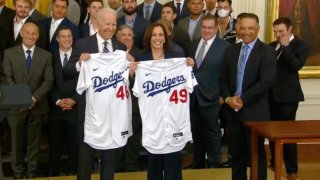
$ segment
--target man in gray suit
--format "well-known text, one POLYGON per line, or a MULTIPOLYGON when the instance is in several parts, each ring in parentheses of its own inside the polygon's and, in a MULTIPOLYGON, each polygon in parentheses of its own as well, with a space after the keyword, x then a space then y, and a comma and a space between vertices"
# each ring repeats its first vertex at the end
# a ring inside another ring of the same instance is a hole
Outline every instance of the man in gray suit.
POLYGON ((28 22, 23 25, 20 34, 22 38, 22 44, 5 50, 3 67, 8 83, 12 85, 17 84, 25 84, 29 85, 32 96, 32 104, 29 108, 23 109, 12 109, 8 115, 8 119, 12 134, 12 167, 15 179, 23 178, 26 174, 27 178, 32 178, 36 176, 37 166, 37 162, 39 151, 41 128, 42 123, 48 111, 48 105, 46 95, 53 83, 52 58, 50 53, 36 46, 35 44, 39 36, 39 30, 36 24, 32 22, 28 22), (26 163, 24 162, 25 156, 27 161, 26 163))
POLYGON ((174 42, 175 42, 183 48, 186 53, 187 57, 188 56, 190 43, 200 38, 201 36, 201 21, 203 17, 204 0, 188 0, 188 7, 191 15, 179 21, 178 25, 174 27, 174 42))

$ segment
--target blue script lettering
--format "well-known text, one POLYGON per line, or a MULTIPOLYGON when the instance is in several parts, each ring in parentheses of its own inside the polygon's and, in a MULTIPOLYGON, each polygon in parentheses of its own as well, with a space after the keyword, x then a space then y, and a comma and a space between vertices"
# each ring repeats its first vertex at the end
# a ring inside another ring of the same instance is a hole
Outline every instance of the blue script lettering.
POLYGON ((115 73, 112 71, 111 75, 108 77, 104 77, 104 78, 99 76, 95 76, 91 79, 93 83, 93 88, 95 92, 100 92, 110 87, 112 87, 116 88, 118 83, 122 81, 123 81, 124 78, 122 76, 123 72, 115 73))
POLYGON ((153 96, 164 91, 166 91, 168 94, 172 88, 176 86, 177 86, 186 82, 186 80, 182 75, 172 78, 169 78, 165 77, 163 81, 159 82, 147 81, 144 83, 143 82, 144 93, 149 95, 148 96, 153 96))

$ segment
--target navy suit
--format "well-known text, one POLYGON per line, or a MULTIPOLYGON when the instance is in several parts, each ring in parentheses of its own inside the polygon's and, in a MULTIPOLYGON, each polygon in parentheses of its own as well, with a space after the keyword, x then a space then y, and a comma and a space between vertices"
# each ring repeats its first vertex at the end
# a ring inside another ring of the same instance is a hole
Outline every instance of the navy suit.
MULTIPOLYGON (((288 46, 284 47, 281 54, 278 56, 277 65, 277 75, 274 83, 272 88, 269 92, 269 103, 271 119, 273 121, 294 121, 296 118, 296 113, 300 101, 304 101, 304 96, 301 87, 299 79, 299 75, 298 71, 303 67, 309 55, 310 49, 309 45, 295 36, 288 46)), ((287 173, 297 173, 298 169, 297 158, 297 144, 284 144, 283 149, 283 153, 284 161, 287 173)), ((270 141, 270 148, 272 157, 271 160, 271 165, 274 165, 274 143, 270 141)), ((279 43, 275 41, 269 44, 275 49, 279 43)))
MULTIPOLYGON (((136 47, 142 49, 143 47, 143 41, 144 33, 146 29, 150 23, 145 19, 141 16, 137 14, 133 27, 134 37, 134 47, 136 47)), ((117 25, 118 27, 125 24, 125 16, 121 16, 117 21, 117 25)))
MULTIPOLYGON (((161 11, 162 5, 155 0, 156 1, 151 14, 149 21, 152 23, 160 19, 161 17, 161 11)), ((141 16, 142 17, 144 17, 144 2, 141 3, 141 4, 137 6, 137 14, 141 16)))
MULTIPOLYGON (((94 156, 95 150, 90 146, 84 142, 84 131, 85 109, 86 104, 85 99, 85 93, 77 100, 78 108, 78 118, 79 128, 78 126, 80 142, 79 146, 78 167, 77 180, 89 180, 91 177, 91 168, 94 160, 94 156)), ((101 165, 100 178, 106 180, 113 180, 114 176, 115 167, 116 159, 116 153, 118 149, 110 149, 106 150, 100 150, 101 154, 100 157, 101 161, 101 165)), ((76 49, 78 49, 82 53, 99 53, 99 50, 97 40, 97 34, 90 36, 85 38, 79 39, 75 45, 76 49)), ((112 39, 112 44, 113 50, 126 50, 126 46, 120 42, 115 39, 112 39)), ((75 68, 75 66, 72 67, 75 68)))
POLYGON ((63 67, 62 67, 60 55, 59 51, 54 54, 53 59, 54 85, 49 94, 50 100, 51 109, 49 118, 50 158, 50 176, 55 176, 59 174, 60 163, 60 159, 62 155, 63 140, 65 135, 66 141, 68 158, 68 162, 66 168, 66 173, 76 173, 77 162, 78 154, 78 135, 77 109, 77 104, 70 110, 63 111, 63 110, 55 104, 60 99, 66 98, 70 98, 76 101, 79 97, 76 91, 76 88, 79 74, 73 67, 79 58, 79 53, 73 49, 71 55, 67 64, 63 67))
MULTIPOLYGON (((220 91, 219 80, 222 61, 224 52, 228 45, 228 43, 216 36, 204 57, 199 69, 196 64, 194 67, 194 74, 198 82, 198 86, 196 86, 191 96, 191 122, 194 145, 194 164, 195 168, 206 168, 205 156, 207 153, 207 167, 219 167, 220 165, 221 134, 218 119, 220 108, 219 100, 220 96, 220 91)), ((196 59, 196 52, 199 45, 202 46, 202 42, 200 39, 191 44, 190 53, 192 58, 196 59)))
MULTIPOLYGON (((238 111, 235 111, 228 106, 226 108, 226 118, 229 126, 230 143, 232 159, 232 179, 247 179, 247 166, 249 165, 251 146, 251 131, 243 125, 245 121, 266 121, 270 120, 268 101, 268 91, 272 87, 276 74, 276 55, 274 49, 264 44, 258 39, 254 45, 252 50, 248 57, 243 77, 241 98, 243 102, 243 108, 238 111)), ((234 96, 236 91, 237 71, 237 66, 241 49, 242 43, 239 43, 234 45, 230 45, 226 50, 223 60, 223 64, 221 72, 221 79, 220 83, 222 95, 224 99, 234 96)), ((267 176, 267 169, 266 154, 264 146, 264 138, 258 137, 258 180, 266 180, 267 176)))
MULTIPOLYGON (((45 35, 46 47, 46 49, 53 53, 55 53, 57 50, 58 52, 59 47, 58 43, 56 39, 57 31, 55 32, 50 42, 50 29, 52 20, 52 16, 48 18, 44 19, 39 22, 42 27, 43 27, 45 35)), ((73 37, 73 44, 77 41, 79 36, 79 32, 78 27, 65 17, 61 22, 58 27, 57 30, 58 30, 59 27, 67 27, 71 28, 72 33, 73 37)))
POLYGON ((86 24, 81 24, 79 27, 79 37, 82 38, 90 36, 90 27, 88 23, 84 23, 86 24))
POLYGON ((0 17, 5 17, 8 21, 13 22, 14 18, 16 14, 14 10, 9 8, 5 6, 4 6, 2 11, 0 15, 0 17))

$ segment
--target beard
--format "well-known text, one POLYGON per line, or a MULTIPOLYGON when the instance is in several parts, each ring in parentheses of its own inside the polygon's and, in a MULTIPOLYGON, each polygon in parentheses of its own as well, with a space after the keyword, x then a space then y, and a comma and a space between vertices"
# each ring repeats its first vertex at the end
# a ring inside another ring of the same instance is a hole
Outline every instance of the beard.
POLYGON ((131 10, 123 8, 124 9, 122 9, 125 14, 130 16, 131 15, 132 15, 136 12, 137 8, 136 6, 134 9, 129 9, 131 10))

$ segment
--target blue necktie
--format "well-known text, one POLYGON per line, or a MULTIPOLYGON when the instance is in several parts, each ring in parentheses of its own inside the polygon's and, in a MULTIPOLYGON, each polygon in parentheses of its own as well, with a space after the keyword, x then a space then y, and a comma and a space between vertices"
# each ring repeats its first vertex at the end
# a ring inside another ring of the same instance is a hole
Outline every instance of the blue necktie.
POLYGON ((27 49, 29 50, 26 50, 27 56, 26 61, 28 72, 29 74, 29 70, 31 69, 31 64, 32 60, 31 55, 31 50, 27 49))
POLYGON ((242 88, 243 78, 247 61, 248 52, 249 48, 249 45, 244 45, 241 50, 241 52, 238 63, 237 70, 237 77, 236 90, 235 95, 237 96, 242 94, 242 88))
POLYGON ((63 64, 63 68, 68 62, 68 57, 66 53, 64 55, 63 64))
POLYGON ((109 51, 107 47, 108 43, 107 41, 104 42, 103 53, 109 53, 109 51))
POLYGON ((148 5, 146 7, 146 17, 144 17, 148 20, 150 20, 150 7, 152 6, 148 5))
POLYGON ((207 45, 207 41, 203 41, 203 43, 201 47, 198 52, 197 56, 196 57, 196 63, 198 68, 201 66, 204 54, 206 43, 207 45))

